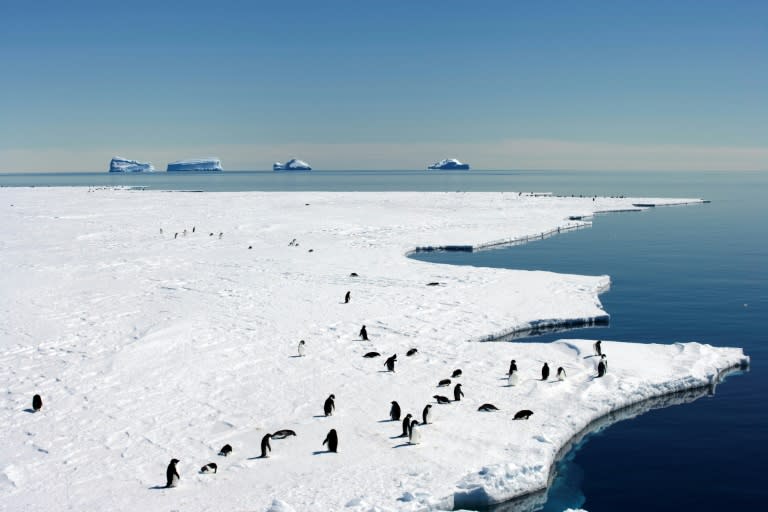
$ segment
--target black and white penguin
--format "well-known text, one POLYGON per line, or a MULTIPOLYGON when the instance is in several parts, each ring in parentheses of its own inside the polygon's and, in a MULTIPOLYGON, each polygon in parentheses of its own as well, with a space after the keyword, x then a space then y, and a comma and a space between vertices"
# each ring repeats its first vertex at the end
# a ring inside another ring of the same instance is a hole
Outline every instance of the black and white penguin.
POLYGON ((412 416, 409 412, 405 417, 402 422, 402 433, 400 437, 407 437, 409 436, 410 428, 410 423, 412 416))
POLYGON ((203 473, 208 473, 210 472, 217 473, 217 464, 215 463, 209 463, 201 467, 200 472, 203 473))
POLYGON ((556 376, 558 380, 565 380, 566 376, 566 373, 563 367, 558 367, 556 376))
POLYGON ((450 385, 451 383, 451 379, 444 379, 440 380, 437 386, 438 387, 446 387, 450 385))
POLYGON ((446 404, 450 403, 450 401, 447 397, 439 395, 434 395, 433 398, 440 404, 446 404))
POLYGON ((331 416, 333 413, 335 409, 335 395, 331 394, 326 400, 324 403, 324 412, 325 416, 331 416))
POLYGON ((335 429, 331 429, 328 433, 324 441, 323 440, 323 445, 327 444, 329 452, 337 452, 338 442, 338 438, 337 433, 335 429))
POLYGON ((372 358, 379 357, 381 354, 377 352, 373 351, 372 352, 368 352, 362 357, 367 358, 372 358))
POLYGON ((541 373, 542 377, 542 381, 546 381, 547 380, 549 376, 550 370, 547 363, 545 362, 542 368, 541 373))
POLYGON ((305 340, 300 340, 298 344, 298 355, 299 357, 303 357, 305 354, 305 340))
POLYGON ((288 429, 282 429, 272 433, 272 439, 284 439, 291 436, 296 436, 296 435, 295 431, 288 429))
POLYGON ((351 292, 349 291, 347 291, 345 295, 344 302, 345 304, 349 303, 351 296, 351 292))
POLYGON ((601 344, 601 340, 597 340, 594 344, 594 350, 596 355, 598 356, 602 355, 601 344))
POLYGON ((390 416, 391 420, 394 421, 399 421, 400 419, 401 413, 401 409, 399 405, 396 401, 392 401, 391 403, 390 416))
POLYGON ((422 424, 430 424, 432 419, 432 405, 428 403, 423 410, 423 415, 422 413, 423 420, 422 424))
POLYGON ((486 403, 481 405, 478 409, 478 411, 485 412, 490 412, 499 410, 495 405, 488 403, 486 403))
POLYGON ((455 369, 450 377, 455 378, 461 377, 462 373, 462 370, 460 369, 455 369))
POLYGON ((180 461, 177 459, 171 459, 166 471, 166 488, 170 488, 175 487, 178 485, 180 478, 176 466, 180 461))
POLYGON ((227 444, 225 444, 221 449, 219 452, 220 457, 221 456, 225 456, 225 457, 231 454, 233 449, 232 449, 231 445, 227 444))
POLYGON ((406 356, 410 357, 411 356, 415 355, 418 351, 416 348, 412 348, 407 351, 406 356))
POLYGON ((35 394, 33 397, 32 405, 33 409, 36 413, 38 411, 42 408, 42 404, 43 405, 41 396, 39 394, 35 394))
POLYGON ((518 420, 523 419, 528 420, 531 415, 533 415, 533 412, 529 410, 519 410, 514 416, 513 420, 518 420))
POLYGON ((261 439, 261 458, 268 458, 271 451, 271 446, 269 442, 273 434, 268 433, 261 439))
POLYGON ((389 372, 395 372, 395 363, 397 359, 397 354, 394 354, 386 360, 384 364, 389 372))
POLYGON ((519 380, 518 371, 514 370, 508 374, 508 384, 509 386, 513 386, 517 385, 519 380))
POLYGON ((363 341, 368 341, 368 335, 367 330, 365 325, 363 325, 359 333, 359 335, 363 341))
POLYGON ((355 272, 351 272, 350 275, 350 277, 358 277, 358 274, 355 272))
POLYGON ((517 365, 516 364, 516 360, 512 359, 514 360, 511 360, 509 368, 508 375, 510 375, 518 371, 517 365))
POLYGON ((459 382, 454 388, 454 400, 456 401, 460 401, 461 397, 465 396, 461 388, 461 384, 459 382))
POLYGON ((605 370, 607 373, 608 369, 608 362, 606 354, 602 353, 604 354, 601 354, 601 360, 603 363, 605 367, 605 370))
POLYGON ((598 364, 597 370, 598 374, 597 377, 602 377, 605 375, 606 371, 606 367, 603 361, 601 360, 598 364))
POLYGON ((421 434, 420 429, 418 426, 418 420, 412 420, 409 431, 409 444, 419 444, 421 441, 421 434))

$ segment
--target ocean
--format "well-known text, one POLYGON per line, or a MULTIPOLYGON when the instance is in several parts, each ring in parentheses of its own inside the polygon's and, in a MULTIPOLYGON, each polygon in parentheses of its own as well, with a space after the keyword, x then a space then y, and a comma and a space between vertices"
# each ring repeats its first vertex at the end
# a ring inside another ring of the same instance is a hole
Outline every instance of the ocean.
POLYGON ((547 334, 534 338, 539 341, 563 338, 590 338, 657 343, 696 341, 722 346, 741 346, 752 359, 751 368, 728 378, 713 394, 681 400, 682 404, 656 409, 612 425, 579 441, 561 461, 549 492, 531 507, 530 503, 506 504, 497 510, 540 510, 552 512, 581 507, 593 512, 614 511, 760 509, 768 500, 768 490, 763 484, 762 463, 768 456, 768 407, 761 404, 768 387, 768 376, 762 371, 768 358, 762 324, 768 316, 768 239, 766 235, 768 172, 639 172, 535 171, 434 172, 418 171, 314 171, 306 173, 226 172, 218 174, 168 174, 124 175, 98 173, 0 174, 0 186, 126 186, 176 190, 223 191, 261 190, 288 191, 330 190, 347 191, 516 191, 584 195, 615 195, 657 197, 702 197, 712 203, 682 207, 653 208, 644 212, 597 215, 591 229, 580 230, 520 246, 468 253, 418 253, 412 257, 431 262, 612 276, 612 288, 600 297, 611 318, 609 326, 547 334))

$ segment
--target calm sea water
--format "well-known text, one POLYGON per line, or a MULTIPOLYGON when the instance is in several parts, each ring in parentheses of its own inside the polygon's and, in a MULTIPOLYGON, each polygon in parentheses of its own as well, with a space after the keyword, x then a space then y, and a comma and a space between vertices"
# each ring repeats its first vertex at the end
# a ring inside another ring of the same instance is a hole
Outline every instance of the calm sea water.
POLYGON ((573 337, 653 342, 697 341, 714 345, 743 347, 753 360, 749 371, 729 378, 711 397, 653 411, 613 425, 577 445, 559 465, 557 476, 540 511, 559 512, 568 507, 584 507, 590 512, 757 510, 768 504, 768 486, 764 485, 763 466, 768 457, 768 410, 763 396, 768 390, 766 334, 763 328, 768 316, 768 209, 764 196, 768 188, 768 173, 738 173, 510 171, 428 173, 424 171, 313 171, 309 173, 235 172, 200 175, 119 175, 79 173, 55 174, 0 174, 0 186, 144 186, 155 189, 222 191, 258 190, 419 191, 545 191, 561 194, 699 197, 712 200, 711 204, 653 209, 640 213, 607 214, 595 218, 593 227, 525 245, 473 253, 420 253, 418 259, 453 264, 544 270, 583 274, 610 274, 613 288, 600 297, 612 320, 609 327, 579 330, 538 337, 536 341, 573 337))

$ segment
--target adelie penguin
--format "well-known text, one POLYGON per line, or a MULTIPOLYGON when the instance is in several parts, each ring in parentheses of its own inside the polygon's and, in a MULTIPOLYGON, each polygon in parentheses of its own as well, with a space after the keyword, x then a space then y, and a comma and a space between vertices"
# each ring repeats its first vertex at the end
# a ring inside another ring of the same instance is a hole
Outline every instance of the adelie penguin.
POLYGON ((272 433, 272 439, 284 439, 291 436, 296 436, 296 435, 295 431, 288 429, 282 429, 272 433))
POLYGON ((598 363, 597 372, 598 372, 597 377, 599 378, 604 376, 606 372, 606 367, 603 361, 602 360, 598 363))
POLYGON ((461 377, 462 373, 462 370, 460 369, 455 369, 450 377, 455 378, 461 377))
POLYGON ((409 444, 419 444, 421 441, 421 434, 420 429, 418 426, 418 420, 412 420, 409 430, 409 444))
POLYGON ((402 422, 402 433, 399 437, 408 437, 410 432, 410 423, 412 416, 409 412, 405 417, 402 422))
POLYGON ((324 441, 323 440, 323 445, 327 445, 330 452, 336 453, 338 445, 338 438, 337 433, 335 429, 331 429, 328 433, 324 441))
POLYGON ((207 473, 211 472, 213 473, 217 473, 217 464, 215 463, 209 463, 201 467, 200 472, 203 473, 207 473))
POLYGON ((392 421, 399 421, 400 419, 401 413, 401 409, 399 405, 396 401, 392 401, 391 403, 391 407, 390 412, 389 414, 392 421))
POLYGON ((298 355, 299 357, 303 357, 305 354, 305 340, 300 340, 298 344, 298 355))
POLYGON ((447 397, 440 395, 434 395, 433 398, 440 404, 448 404, 451 402, 450 401, 447 397))
POLYGON ((601 354, 601 360, 603 363, 605 367, 605 371, 607 372, 608 368, 608 363, 606 354, 601 354))
POLYGON ((180 461, 177 459, 171 459, 166 471, 166 488, 170 488, 175 487, 178 485, 180 478, 176 466, 180 461))
POLYGON ((373 351, 372 352, 368 352, 362 357, 367 358, 372 358, 379 357, 380 355, 380 353, 373 351))
POLYGON ((422 413, 423 420, 422 422, 424 425, 429 424, 432 422, 432 405, 428 403, 423 410, 423 415, 422 413))
POLYGON ((347 291, 345 295, 344 302, 345 304, 349 303, 351 296, 351 292, 349 291, 347 291))
POLYGON ((232 452, 233 450, 231 446, 232 445, 226 444, 220 449, 219 454, 221 456, 229 456, 232 452))
POLYGON ((324 403, 324 412, 325 416, 331 416, 335 410, 335 395, 331 394, 326 400, 324 403))
POLYGON ((261 458, 268 458, 271 451, 271 446, 269 442, 273 434, 268 433, 261 439, 261 458))
POLYGON ((395 372, 395 363, 397 359, 397 354, 394 354, 386 360, 384 364, 389 372, 395 372))
POLYGON ((529 410, 520 410, 515 414, 513 419, 515 420, 519 420, 523 419, 528 420, 531 415, 532 417, 533 413, 533 412, 529 410))
POLYGON ((597 340, 594 344, 594 350, 596 355, 598 356, 602 355, 601 344, 601 340, 597 340))
POLYGON ((546 381, 547 380, 549 376, 550 370, 547 363, 545 362, 543 366, 541 371, 542 381, 546 381))
POLYGON ((464 395, 460 383, 458 383, 454 388, 454 400, 456 401, 460 401, 461 397, 465 396, 464 395))
POLYGON ((359 335, 363 341, 368 341, 368 335, 367 330, 365 325, 363 325, 359 333, 359 335))
POLYGON ((508 385, 511 386, 515 386, 517 385, 519 380, 518 373, 515 369, 508 374, 508 385))
POLYGON ((42 408, 42 404, 43 405, 41 396, 39 394, 35 394, 33 398, 32 405, 33 409, 36 413, 38 411, 42 408))
POLYGON ((406 356, 410 357, 411 356, 415 355, 418 351, 416 348, 412 348, 407 351, 406 356))
POLYGON ((450 385, 451 383, 451 379, 444 379, 440 380, 437 386, 438 387, 446 387, 450 385))
POLYGON ((478 411, 483 412, 490 412, 500 410, 494 405, 489 403, 485 403, 478 408, 478 411))
POLYGON ((566 373, 563 367, 558 367, 556 376, 558 380, 565 380, 566 376, 566 373))

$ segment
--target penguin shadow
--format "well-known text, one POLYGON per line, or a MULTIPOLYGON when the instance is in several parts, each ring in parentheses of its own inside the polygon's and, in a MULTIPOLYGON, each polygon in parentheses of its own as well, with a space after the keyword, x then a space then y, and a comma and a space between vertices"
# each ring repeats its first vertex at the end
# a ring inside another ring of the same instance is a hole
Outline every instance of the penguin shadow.
POLYGON ((409 442, 405 442, 394 446, 392 447, 393 449, 405 447, 411 446, 415 446, 409 442))
POLYGON ((583 359, 587 359, 597 357, 597 355, 591 354, 593 355, 584 356, 583 359))
POLYGON ((400 434, 402 435, 391 436, 390 439, 401 439, 406 437, 408 436, 404 435, 400 434))
POLYGON ((320 450, 316 451, 313 451, 312 454, 315 455, 319 455, 335 453, 337 452, 332 452, 329 450, 320 450))
POLYGON ((393 373, 393 374, 396 372, 392 372, 388 370, 378 370, 378 373, 393 373))
POLYGON ((22 411, 28 413, 33 413, 33 415, 36 411, 34 409, 30 408, 27 408, 22 411))
POLYGON ((259 455, 260 456, 256 456, 248 458, 247 460, 260 460, 264 459, 264 460, 269 458, 270 457, 266 457, 259 455))
POLYGON ((163 485, 154 485, 156 486, 148 487, 148 490, 160 490, 167 489, 167 487, 163 485))
POLYGON ((288 357, 291 358, 301 358, 305 356, 296 355, 292 355, 288 357))
POLYGON ((379 423, 390 423, 395 421, 399 421, 400 420, 385 419, 384 419, 376 421, 379 423))
POLYGON ((323 415, 313 415, 313 418, 326 418, 329 416, 323 415))

